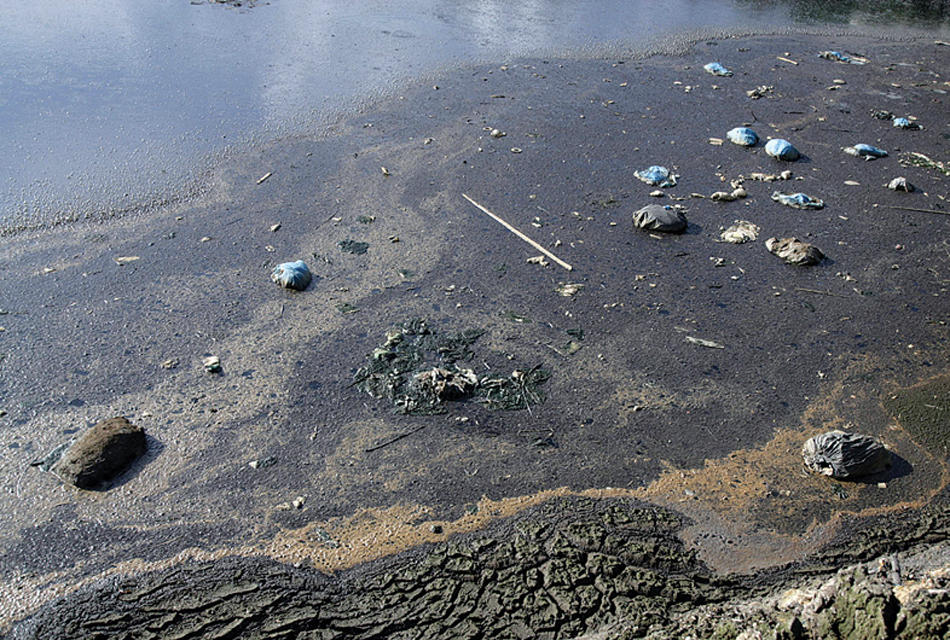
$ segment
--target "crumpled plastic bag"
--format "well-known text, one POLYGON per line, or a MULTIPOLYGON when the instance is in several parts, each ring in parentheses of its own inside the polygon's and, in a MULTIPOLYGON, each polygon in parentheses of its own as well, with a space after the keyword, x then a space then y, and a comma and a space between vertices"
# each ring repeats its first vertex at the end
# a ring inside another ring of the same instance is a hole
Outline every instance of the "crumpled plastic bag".
POLYGON ((274 282, 285 288, 289 288, 297 290, 304 290, 310 284, 312 277, 310 270, 302 260, 297 260, 299 261, 283 263, 276 266, 273 271, 271 277, 274 282))
POLYGON ((745 127, 737 127, 728 131, 726 135, 729 140, 735 144, 742 146, 754 146, 758 141, 758 136, 752 129, 745 127))
POLYGON ((669 233, 681 233, 688 227, 687 219, 683 213, 669 206, 663 206, 654 204, 645 206, 633 214, 633 223, 636 228, 651 231, 657 231, 669 233))
POLYGON ((775 138, 767 142, 765 146, 766 153, 770 156, 781 160, 792 161, 799 159, 800 154, 796 148, 788 141, 780 138, 775 138))
POLYGON ((892 190, 906 192, 913 192, 915 188, 904 176, 893 178, 888 184, 887 187, 892 190))
POLYGON ((722 241, 736 244, 740 244, 753 241, 757 238, 760 231, 759 227, 751 222, 743 220, 736 220, 735 223, 723 231, 720 235, 722 241))
POLYGON ((733 76, 733 72, 726 68, 718 62, 711 62, 706 64, 703 68, 709 73, 713 75, 726 77, 733 76))
POLYGON ((869 60, 861 56, 847 55, 837 51, 823 51, 818 54, 818 57, 842 63, 846 63, 860 65, 866 64, 869 60))
POLYGON ((650 185, 664 187, 671 187, 676 185, 678 176, 670 172, 670 170, 662 166, 654 165, 642 170, 636 170, 634 173, 637 178, 650 185))
POLYGON ((884 157, 888 155, 887 151, 864 143, 860 143, 849 147, 844 147, 843 151, 848 154, 858 157, 863 157, 868 160, 872 160, 877 158, 884 157))
POLYGON ((912 121, 907 118, 901 117, 895 117, 892 121, 892 125, 897 128, 912 130, 918 130, 923 128, 918 122, 912 121))
POLYGON ((837 478, 854 478, 881 472, 891 465, 891 454, 880 442, 869 436, 834 430, 810 438, 803 444, 802 453, 805 466, 813 472, 837 478))
POLYGON ((800 192, 799 193, 787 194, 776 191, 771 194, 772 200, 788 206, 800 209, 819 209, 823 208, 824 204, 822 200, 812 197, 800 192))
POLYGON ((789 264, 805 266, 819 264, 824 258, 824 254, 815 246, 801 241, 794 237, 788 238, 778 238, 772 237, 765 241, 766 247, 770 252, 779 257, 789 264))

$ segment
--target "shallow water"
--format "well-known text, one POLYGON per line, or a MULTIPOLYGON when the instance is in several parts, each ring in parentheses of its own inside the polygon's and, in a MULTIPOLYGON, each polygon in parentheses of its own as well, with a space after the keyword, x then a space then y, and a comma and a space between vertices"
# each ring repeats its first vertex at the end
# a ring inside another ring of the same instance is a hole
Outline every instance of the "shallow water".
POLYGON ((669 34, 699 29, 771 29, 820 23, 872 24, 884 20, 947 33, 949 21, 944 3, 924 3, 897 15, 886 9, 855 9, 855 3, 837 3, 832 11, 819 2, 670 0, 659 11, 652 2, 534 0, 529 2, 404 0, 349 3, 319 1, 304 3, 279 0, 242 7, 175 0, 135 3, 107 0, 87 4, 37 0, 0 5, 0 184, 0 231, 120 210, 183 195, 201 182, 205 170, 231 145, 242 147, 284 133, 319 131, 340 112, 395 88, 401 78, 424 76, 444 68, 473 61, 575 50, 590 52, 610 47, 640 48, 669 34))

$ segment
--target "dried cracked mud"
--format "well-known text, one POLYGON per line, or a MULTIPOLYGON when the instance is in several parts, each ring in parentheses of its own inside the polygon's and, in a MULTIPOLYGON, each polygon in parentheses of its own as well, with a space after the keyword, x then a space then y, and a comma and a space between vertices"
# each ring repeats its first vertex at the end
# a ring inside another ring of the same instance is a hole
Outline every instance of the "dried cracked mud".
MULTIPOLYGON (((9 234, 0 249, 0 380, 4 502, 0 556, 0 616, 12 637, 509 638, 634 637, 671 631, 701 608, 775 593, 802 579, 946 540, 947 526, 948 288, 947 177, 939 168, 901 165, 907 151, 947 160, 946 77, 950 48, 925 39, 802 34, 713 38, 644 57, 620 51, 600 59, 515 60, 458 70, 394 96, 329 129, 280 140, 220 166, 202 197, 141 214, 9 234), (477 402, 454 402, 442 416, 404 415, 353 387, 353 375, 393 325, 416 317, 446 331, 482 328, 469 365, 483 376, 539 366, 551 371, 544 402, 524 411, 492 411, 477 402), (125 415, 150 436, 147 455, 108 492, 80 492, 28 465, 78 430, 112 415, 125 415), (895 455, 891 470, 860 482, 838 482, 802 473, 799 448, 807 437, 832 428, 851 428, 881 438, 895 455), (681 236, 656 236, 632 229, 631 213, 652 202, 684 205, 690 226, 681 236), (709 143, 741 124, 793 142, 805 158, 780 164, 761 149, 709 143), (818 267, 795 268, 767 253, 764 239, 798 235, 828 256, 818 267), (508 221, 574 267, 528 263, 537 252, 462 198, 462 192, 508 221), (268 278, 275 263, 305 259, 316 277, 303 293, 278 289, 268 278), (703 199, 741 176, 792 170, 792 181, 744 182, 748 197, 728 203, 703 199), (681 176, 660 200, 632 172, 656 163, 681 176), (796 211, 770 201, 775 189, 806 192, 825 200, 822 211, 796 211), (740 218, 762 227, 759 241, 742 245, 720 243, 718 232, 740 218), (918 117, 922 131, 903 131, 870 115, 875 108, 918 117), (889 157, 865 163, 840 151, 860 141, 886 148, 889 157), (824 48, 858 52, 872 61, 862 67, 817 58, 824 48), (896 175, 905 175, 919 191, 899 194, 883 187, 896 175), (714 78, 701 68, 712 59, 737 72, 732 78, 714 78), (207 354, 221 358, 222 374, 207 374, 200 363, 207 354), (340 251, 345 240, 369 243, 364 255, 340 251), (774 87, 758 100, 745 93, 763 84, 774 87), (558 293, 564 284, 583 284, 571 297, 558 293)), ((886 597, 889 635, 922 628, 897 621, 902 608, 886 597)), ((835 622, 796 614, 804 638, 835 622)), ((763 629, 793 622, 758 610, 763 629)), ((950 563, 945 553, 930 553, 931 566, 950 563)))

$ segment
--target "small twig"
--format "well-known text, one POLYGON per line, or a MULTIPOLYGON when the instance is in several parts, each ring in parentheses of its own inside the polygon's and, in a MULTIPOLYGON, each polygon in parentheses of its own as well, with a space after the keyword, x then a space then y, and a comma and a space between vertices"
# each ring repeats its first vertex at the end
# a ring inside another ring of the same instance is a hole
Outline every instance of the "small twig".
POLYGON ((833 292, 804 288, 795 288, 795 291, 817 294, 838 297, 844 298, 848 298, 849 296, 844 295, 833 292))
POLYGON ((256 181, 258 185, 262 183, 268 179, 272 174, 272 172, 267 172, 256 181))
POLYGON ((920 208, 908 207, 892 205, 877 205, 882 207, 900 210, 929 213, 933 214, 946 215, 950 215, 950 212, 937 210, 920 208))
POLYGON ((541 245, 483 206, 475 201, 467 195, 463 193, 463 197, 483 212, 501 224, 507 229, 545 255, 567 270, 572 271, 573 267, 556 256, 541 245))
POLYGON ((777 56, 777 59, 797 66, 799 63, 796 61, 781 56, 777 56))
POLYGON ((365 449, 364 452, 369 453, 383 448, 401 440, 423 429, 428 426, 428 424, 424 424, 410 431, 398 435, 387 441, 375 446, 365 449))

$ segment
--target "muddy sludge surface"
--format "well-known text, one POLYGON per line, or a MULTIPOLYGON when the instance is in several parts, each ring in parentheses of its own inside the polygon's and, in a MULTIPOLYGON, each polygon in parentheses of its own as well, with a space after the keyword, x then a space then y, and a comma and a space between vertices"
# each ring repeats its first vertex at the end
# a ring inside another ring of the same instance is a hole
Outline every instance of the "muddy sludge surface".
POLYGON ((3 272, 3 385, 7 496, 2 567, 10 621, 95 578, 238 555, 339 571, 473 530, 559 495, 588 492, 592 497, 632 497, 675 509, 690 519, 680 535, 711 571, 752 571, 801 559, 835 537, 845 512, 859 518, 899 511, 907 520, 945 485, 946 457, 881 404, 899 389, 947 371, 945 215, 886 208, 886 204, 944 211, 945 175, 896 162, 903 149, 945 158, 941 121, 946 46, 853 38, 762 37, 698 43, 686 57, 594 60, 525 60, 465 70, 360 115, 328 132, 281 141, 220 170, 206 199, 141 217, 17 237, 2 250, 14 269, 3 272), (451 331, 482 328, 472 365, 495 373, 540 364, 553 371, 545 403, 520 412, 495 412, 464 402, 440 416, 403 416, 352 387, 352 376, 392 324, 417 317, 451 331), (146 458, 117 488, 100 495, 71 492, 26 465, 76 429, 113 413, 127 415, 153 438, 146 458), (884 439, 898 457, 890 472, 858 484, 800 475, 800 443, 818 431, 849 426, 884 439), (631 212, 653 201, 685 204, 691 225, 683 236, 657 238, 630 229, 631 212), (757 149, 707 143, 745 121, 764 135, 789 137, 807 159, 779 165, 757 149), (764 237, 795 234, 819 246, 830 259, 811 270, 786 266, 764 251, 764 237), (536 253, 461 198, 463 192, 509 220, 574 266, 572 272, 525 262, 536 253), (802 181, 745 184, 749 198, 724 204, 688 195, 719 190, 740 174, 787 169, 802 181), (305 258, 318 278, 306 293, 283 292, 268 281, 274 263, 305 258), (682 176, 669 197, 654 199, 631 171, 664 163, 682 176), (822 212, 798 212, 770 202, 774 189, 807 191, 826 200, 822 212), (719 227, 746 218, 764 228, 759 241, 748 245, 717 244, 719 227), (882 106, 916 115, 927 129, 903 132, 868 115, 882 106), (815 58, 817 49, 861 50, 873 64, 857 68, 815 58), (860 139, 888 149, 892 157, 867 163, 839 151, 860 139), (920 188, 917 194, 894 194, 881 186, 899 172, 920 188), (713 57, 739 74, 715 79, 700 68, 713 57), (223 376, 208 376, 199 364, 208 353, 222 357, 223 376), (752 101, 744 92, 766 82, 775 86, 772 96, 752 101), (363 256, 341 252, 339 241, 369 242, 363 256), (561 283, 585 285, 573 298, 556 293, 561 283), (686 336, 716 341, 723 350, 691 344, 686 336), (277 464, 253 469, 248 463, 272 457, 277 464), (565 356, 581 329, 580 350, 565 356))

